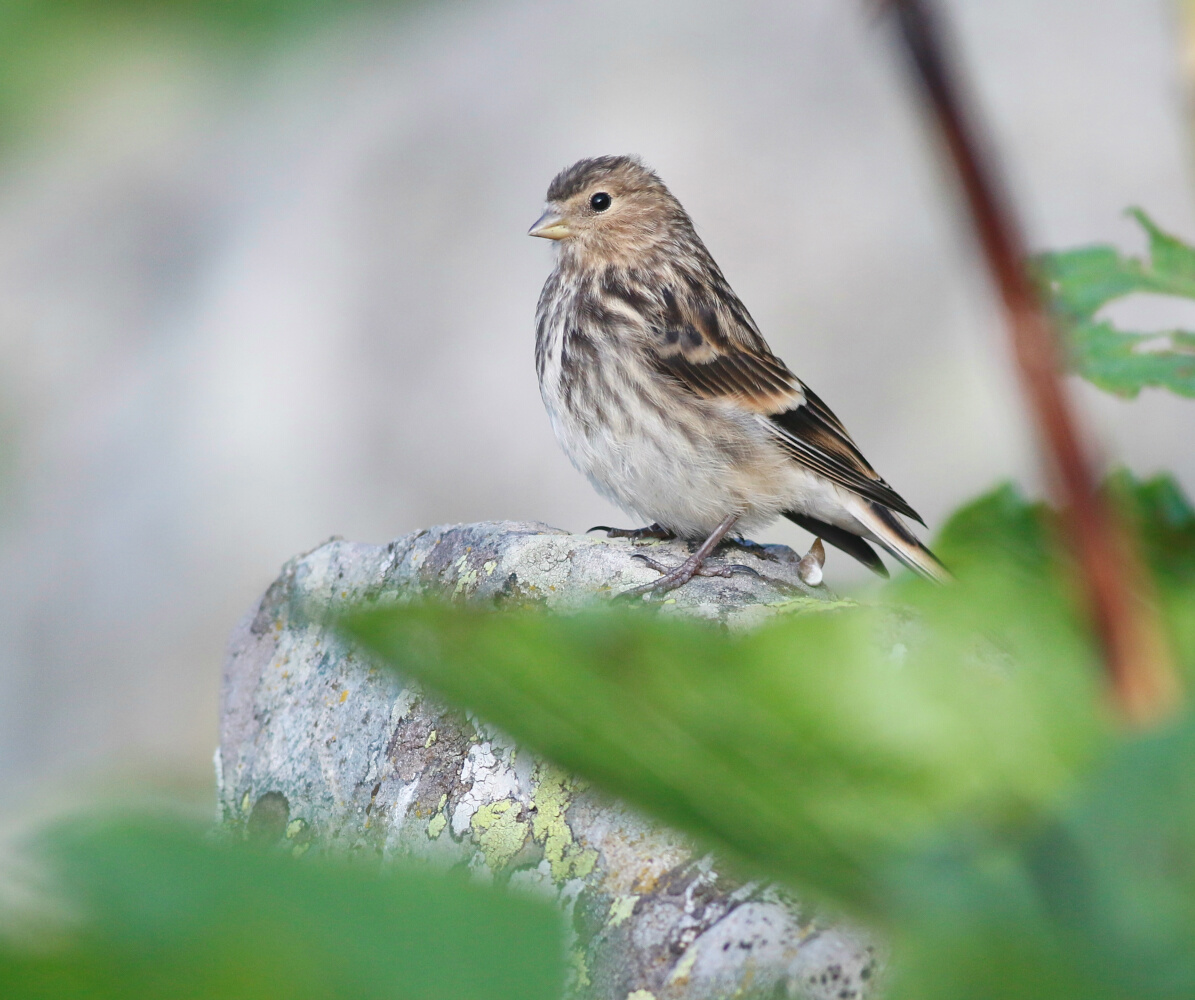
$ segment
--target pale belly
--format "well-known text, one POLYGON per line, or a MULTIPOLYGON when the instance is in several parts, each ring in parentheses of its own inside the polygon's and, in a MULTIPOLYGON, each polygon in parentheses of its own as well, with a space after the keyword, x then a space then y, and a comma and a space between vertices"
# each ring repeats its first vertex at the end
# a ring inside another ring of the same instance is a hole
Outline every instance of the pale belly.
POLYGON ((844 508, 839 488, 793 462, 754 415, 728 413, 715 405, 698 403, 685 415, 671 408, 668 420, 651 408, 637 408, 633 420, 620 411, 600 425, 588 416, 582 419, 554 407, 545 393, 545 401, 556 436, 574 466, 587 477, 598 492, 644 523, 658 523, 684 538, 705 539, 731 513, 737 514, 736 533, 760 529, 790 509, 858 531, 858 525, 844 508))

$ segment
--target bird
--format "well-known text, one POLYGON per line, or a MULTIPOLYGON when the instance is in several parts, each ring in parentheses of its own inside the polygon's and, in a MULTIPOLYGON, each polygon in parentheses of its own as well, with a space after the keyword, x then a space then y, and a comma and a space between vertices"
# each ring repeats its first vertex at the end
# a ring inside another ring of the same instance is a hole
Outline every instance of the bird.
POLYGON ((660 577, 625 594, 662 595, 699 575, 728 575, 728 567, 707 568, 705 560, 732 530, 743 534, 785 517, 885 577, 889 575, 873 544, 921 576, 945 583, 951 576, 902 519, 925 522, 872 468, 834 413, 771 349, 699 236, 689 215, 656 173, 635 156, 617 155, 583 159, 560 172, 549 184, 545 209, 528 234, 553 241, 556 261, 536 305, 535 361, 540 390, 554 433, 570 461, 606 499, 651 525, 637 529, 606 529, 611 536, 674 539, 700 543, 680 565, 671 568, 642 555, 660 577))

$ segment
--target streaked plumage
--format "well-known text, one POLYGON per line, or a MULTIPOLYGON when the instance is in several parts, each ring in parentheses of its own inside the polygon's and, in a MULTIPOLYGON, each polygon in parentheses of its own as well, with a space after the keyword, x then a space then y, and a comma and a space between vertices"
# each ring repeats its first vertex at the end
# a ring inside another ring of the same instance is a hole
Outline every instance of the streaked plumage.
MULTIPOLYGON (((897 516, 921 518, 871 467, 829 408, 775 356, 694 230, 690 218, 654 172, 629 156, 582 160, 557 176, 549 187, 547 210, 530 233, 554 239, 558 257, 537 304, 536 361, 541 392, 558 440, 574 464, 602 494, 623 508, 684 538, 708 540, 732 516, 736 530, 750 531, 784 515, 883 574, 883 566, 868 542, 876 542, 909 567, 933 579, 947 579, 946 571, 897 516)), ((662 590, 685 580, 662 581, 662 590)))

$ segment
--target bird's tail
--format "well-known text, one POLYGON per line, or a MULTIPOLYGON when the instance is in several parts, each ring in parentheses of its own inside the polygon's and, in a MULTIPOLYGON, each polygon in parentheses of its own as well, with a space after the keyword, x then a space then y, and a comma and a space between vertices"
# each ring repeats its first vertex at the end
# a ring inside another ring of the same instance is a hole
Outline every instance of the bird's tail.
POLYGON ((867 531, 866 537, 878 544, 904 565, 915 572, 938 583, 948 583, 954 578, 936 556, 921 542, 913 534, 897 515, 879 504, 859 498, 851 512, 867 531))

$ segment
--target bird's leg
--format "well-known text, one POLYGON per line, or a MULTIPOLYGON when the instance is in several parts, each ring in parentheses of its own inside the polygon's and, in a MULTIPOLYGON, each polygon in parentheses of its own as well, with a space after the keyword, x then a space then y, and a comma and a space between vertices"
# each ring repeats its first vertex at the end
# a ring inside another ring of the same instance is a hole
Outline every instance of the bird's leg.
POLYGON ((649 526, 635 529, 628 529, 614 528, 602 525, 592 527, 586 532, 605 531, 607 538, 628 538, 633 540, 650 539, 656 539, 665 541, 674 539, 676 535, 669 529, 663 527, 656 522, 649 526))
POLYGON ((737 513, 726 517, 696 551, 677 567, 671 570, 644 554, 637 553, 632 557, 641 559, 649 566, 662 574, 659 580, 621 592, 620 596, 654 593, 663 594, 682 586, 696 575, 727 577, 732 575, 735 570, 754 572, 748 566, 731 566, 707 569, 703 567, 704 561, 717 546, 738 519, 737 513))

